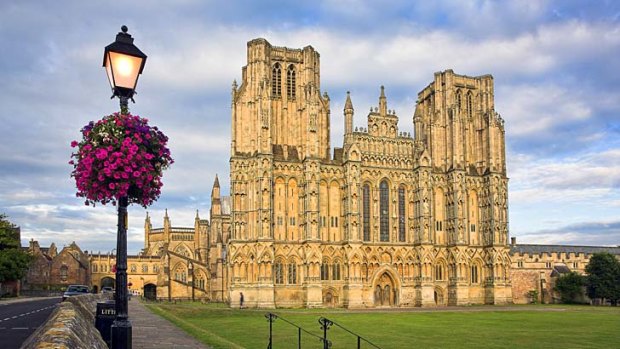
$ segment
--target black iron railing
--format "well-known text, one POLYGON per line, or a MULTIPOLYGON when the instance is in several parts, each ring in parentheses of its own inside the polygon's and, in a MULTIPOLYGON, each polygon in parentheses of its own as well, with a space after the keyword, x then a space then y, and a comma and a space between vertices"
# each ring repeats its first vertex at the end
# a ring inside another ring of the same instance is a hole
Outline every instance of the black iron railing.
POLYGON ((277 318, 296 328, 298 333, 297 348, 302 349, 302 332, 304 332, 312 337, 316 338, 323 343, 323 349, 328 349, 332 347, 332 341, 327 338, 328 331, 332 325, 334 325, 342 329, 357 338, 357 349, 361 349, 362 340, 374 348, 381 349, 381 348, 367 339, 359 335, 337 323, 324 317, 320 317, 318 321, 321 326, 320 328, 323 333, 322 337, 308 331, 288 320, 278 315, 271 313, 266 313, 265 317, 269 323, 269 340, 267 349, 273 349, 273 324, 277 318))
POLYGON ((267 349, 272 349, 273 341, 273 336, 272 334, 273 324, 277 318, 283 321, 296 328, 298 333, 297 339, 297 348, 300 349, 302 348, 302 332, 304 332, 312 337, 314 337, 321 341, 325 340, 321 337, 308 331, 288 320, 282 317, 272 313, 266 313, 265 316, 269 322, 269 341, 267 349))
POLYGON ((352 335, 357 337, 357 349, 361 349, 361 342, 363 341, 367 343, 373 347, 378 349, 382 349, 381 348, 367 339, 333 321, 323 317, 319 318, 319 322, 324 333, 323 344, 324 342, 324 349, 328 349, 332 344, 327 340, 327 330, 333 325, 337 326, 352 335))

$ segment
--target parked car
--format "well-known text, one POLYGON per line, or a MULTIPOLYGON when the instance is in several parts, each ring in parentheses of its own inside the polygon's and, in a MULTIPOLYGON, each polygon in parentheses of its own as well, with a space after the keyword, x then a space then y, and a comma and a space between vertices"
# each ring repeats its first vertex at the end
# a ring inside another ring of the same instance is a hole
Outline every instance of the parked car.
POLYGON ((89 287, 85 285, 69 285, 67 289, 64 293, 62 299, 64 301, 69 297, 79 295, 88 294, 89 292, 89 287))
POLYGON ((114 289, 111 287, 102 287, 101 292, 103 294, 114 294, 114 289))

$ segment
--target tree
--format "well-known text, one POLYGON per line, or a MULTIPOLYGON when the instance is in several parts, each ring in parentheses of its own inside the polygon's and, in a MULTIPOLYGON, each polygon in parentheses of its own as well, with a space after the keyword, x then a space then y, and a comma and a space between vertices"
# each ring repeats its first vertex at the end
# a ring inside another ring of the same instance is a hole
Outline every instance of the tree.
POLYGON ((19 228, 18 228, 8 220, 6 214, 0 214, 0 282, 15 280, 21 279, 25 274, 29 266, 32 259, 32 256, 26 252, 21 250, 21 244, 19 240, 19 228))
POLYGON ((574 303, 578 301, 582 294, 582 287, 585 286, 585 280, 583 276, 573 271, 560 276, 556 281, 554 289, 559 292, 562 303, 574 303))
POLYGON ((587 279, 587 295, 592 299, 598 298, 610 300, 615 305, 620 298, 620 262, 610 253, 602 252, 604 253, 599 253, 593 254, 585 270, 588 274, 587 279))

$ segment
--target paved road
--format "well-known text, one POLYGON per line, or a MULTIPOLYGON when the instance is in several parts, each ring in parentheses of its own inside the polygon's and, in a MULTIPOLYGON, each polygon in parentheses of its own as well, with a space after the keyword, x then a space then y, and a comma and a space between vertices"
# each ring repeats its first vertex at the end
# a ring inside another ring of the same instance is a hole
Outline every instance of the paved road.
POLYGON ((59 296, 54 298, 31 300, 6 303, 0 303, 0 348, 7 349, 19 348, 24 341, 45 321, 59 302, 62 300, 59 296))

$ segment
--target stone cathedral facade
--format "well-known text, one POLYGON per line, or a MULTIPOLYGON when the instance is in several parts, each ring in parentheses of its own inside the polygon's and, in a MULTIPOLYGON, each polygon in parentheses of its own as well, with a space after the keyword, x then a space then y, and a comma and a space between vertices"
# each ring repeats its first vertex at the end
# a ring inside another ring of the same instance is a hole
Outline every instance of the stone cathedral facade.
POLYGON ((512 302, 507 221, 507 183, 503 120, 495 110, 492 75, 473 77, 455 74, 452 70, 435 73, 433 81, 420 92, 414 113, 403 118, 389 109, 384 87, 380 90, 378 103, 365 117, 367 126, 353 129, 355 108, 348 93, 342 116, 333 118, 345 124, 343 146, 330 151, 330 98, 320 87, 320 56, 311 46, 295 49, 273 46, 264 39, 254 39, 247 45, 247 65, 242 68, 242 82, 232 88, 232 132, 230 166, 231 197, 230 234, 222 242, 226 257, 227 291, 231 305, 237 305, 242 291, 247 306, 268 307, 370 307, 499 304, 512 302), (399 120, 414 124, 414 137, 399 130, 399 120))

